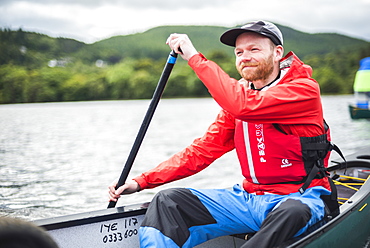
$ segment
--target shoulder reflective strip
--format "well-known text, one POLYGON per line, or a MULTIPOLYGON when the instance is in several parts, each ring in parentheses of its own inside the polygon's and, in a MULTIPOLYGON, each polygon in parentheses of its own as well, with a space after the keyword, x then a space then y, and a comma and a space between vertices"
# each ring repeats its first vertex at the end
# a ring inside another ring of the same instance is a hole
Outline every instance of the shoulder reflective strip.
POLYGON ((243 122, 244 141, 245 143, 249 169, 251 178, 252 178, 253 183, 259 184, 259 183, 256 177, 255 173, 253 160, 252 153, 249 140, 249 135, 248 124, 247 122, 243 122))
POLYGON ((175 64, 177 60, 177 58, 170 55, 169 56, 167 62, 167 63, 171 64, 175 64))

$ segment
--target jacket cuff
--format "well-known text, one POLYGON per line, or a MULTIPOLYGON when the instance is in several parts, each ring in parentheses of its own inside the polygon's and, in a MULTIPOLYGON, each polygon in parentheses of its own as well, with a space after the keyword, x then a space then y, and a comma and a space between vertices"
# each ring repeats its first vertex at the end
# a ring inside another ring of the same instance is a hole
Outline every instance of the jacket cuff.
POLYGON ((140 189, 139 191, 146 189, 148 185, 146 181, 142 176, 139 176, 132 179, 135 180, 139 185, 140 189))
POLYGON ((201 53, 199 53, 194 55, 189 59, 188 64, 190 67, 194 67, 195 65, 200 63, 201 62, 205 60, 207 60, 205 56, 201 53))

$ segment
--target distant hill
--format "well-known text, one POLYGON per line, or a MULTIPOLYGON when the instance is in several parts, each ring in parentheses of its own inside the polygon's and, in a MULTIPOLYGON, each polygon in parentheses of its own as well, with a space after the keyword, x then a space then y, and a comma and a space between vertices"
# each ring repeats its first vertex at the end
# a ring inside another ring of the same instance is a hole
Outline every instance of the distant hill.
POLYGON ((65 57, 73 57, 82 49, 87 46, 86 44, 72 39, 62 38, 53 38, 46 35, 32 32, 26 32, 21 29, 15 31, 8 29, 0 29, 0 65, 7 64, 22 65, 30 67, 38 67, 47 64, 48 60, 65 57))
MULTIPOLYGON (((223 45, 219 40, 220 35, 230 28, 214 26, 162 26, 151 29, 146 32, 123 36, 117 36, 97 42, 87 47, 86 50, 91 52, 99 50, 104 51, 110 50, 110 53, 120 54, 125 57, 145 57, 158 58, 168 54, 168 47, 164 44, 169 34, 176 32, 188 34, 197 49, 206 55, 212 51, 218 50, 230 52, 233 48, 223 45)), ((312 34, 301 32, 285 26, 278 25, 284 36, 284 46, 286 52, 293 50, 298 56, 303 57, 313 54, 324 54, 332 52, 336 50, 359 47, 370 43, 362 40, 334 33, 324 33, 312 34)))
POLYGON ((124 36, 117 36, 97 42, 86 48, 94 50, 99 49, 106 50, 110 49, 114 50, 125 57, 132 57, 136 58, 141 57, 150 57, 156 59, 167 55, 169 50, 168 46, 165 44, 166 40, 171 33, 187 33, 191 38, 193 43, 198 50, 206 54, 213 50, 219 50, 232 51, 232 49, 218 42, 220 34, 226 30, 227 28, 210 26, 162 26, 154 28, 142 33, 124 36))
POLYGON ((286 51, 293 51, 299 56, 303 58, 308 55, 312 54, 317 55, 321 54, 321 55, 333 52, 339 50, 345 50, 351 48, 362 47, 370 44, 369 42, 355 38, 335 33, 316 33, 312 34, 306 33, 284 26, 278 25, 284 36, 284 46, 286 51))
MULTIPOLYGON (((188 34, 197 49, 206 55, 215 51, 224 51, 228 54, 232 54, 232 48, 224 45, 219 40, 220 35, 229 28, 217 26, 160 26, 143 32, 129 35, 116 36, 90 44, 86 44, 82 42, 71 39, 63 38, 52 38, 45 35, 31 32, 25 32, 21 30, 14 31, 7 29, 0 29, 0 64, 5 64, 10 63, 22 65, 36 66, 40 63, 44 64, 49 60, 67 57, 87 63, 94 63, 98 58, 106 61, 110 64, 115 64, 125 57, 140 58, 146 57, 154 59, 165 58, 168 53, 168 46, 164 43, 169 35, 174 32, 188 34)), ((356 49, 370 44, 366 41, 334 33, 325 33, 311 34, 302 32, 282 25, 278 25, 284 36, 284 46, 286 52, 293 50, 299 57, 303 58, 308 55, 323 55, 334 51, 347 49, 349 48, 356 49)))

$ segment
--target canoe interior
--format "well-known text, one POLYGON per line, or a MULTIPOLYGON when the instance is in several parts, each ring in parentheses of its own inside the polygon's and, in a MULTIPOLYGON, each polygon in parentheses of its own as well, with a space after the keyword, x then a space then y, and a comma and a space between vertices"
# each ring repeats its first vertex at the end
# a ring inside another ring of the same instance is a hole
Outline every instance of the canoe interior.
POLYGON ((343 247, 365 247, 369 244, 370 232, 370 182, 369 178, 370 172, 370 147, 367 147, 355 153, 346 157, 347 163, 340 161, 333 161, 334 165, 328 168, 332 177, 334 174, 341 175, 346 175, 352 177, 357 177, 365 180, 357 180, 344 178, 344 182, 348 184, 355 183, 350 187, 359 188, 358 191, 341 185, 337 185, 339 202, 341 202, 340 213, 337 217, 329 221, 323 221, 317 224, 316 228, 296 239, 290 240, 281 247, 299 248, 298 247, 312 248, 343 247), (362 186, 356 184, 365 181, 362 186))

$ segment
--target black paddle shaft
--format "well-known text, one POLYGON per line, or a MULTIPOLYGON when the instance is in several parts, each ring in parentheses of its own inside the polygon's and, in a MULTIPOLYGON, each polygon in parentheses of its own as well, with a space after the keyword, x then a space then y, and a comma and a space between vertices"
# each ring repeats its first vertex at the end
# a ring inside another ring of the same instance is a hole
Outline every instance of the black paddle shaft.
MULTIPOLYGON (((130 152, 127 160, 121 174, 117 184, 116 189, 125 184, 127 178, 140 147, 155 111, 163 92, 171 72, 177 59, 177 55, 173 50, 169 55, 168 59, 158 83, 143 121, 139 130, 132 148, 130 152)), ((117 202, 110 201, 108 207, 109 208, 114 208, 117 202)))

